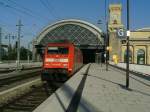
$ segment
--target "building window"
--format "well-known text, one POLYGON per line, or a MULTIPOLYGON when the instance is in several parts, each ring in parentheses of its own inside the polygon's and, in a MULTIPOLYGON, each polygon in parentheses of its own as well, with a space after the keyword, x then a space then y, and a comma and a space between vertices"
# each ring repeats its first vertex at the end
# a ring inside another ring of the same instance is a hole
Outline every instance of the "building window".
MULTIPOLYGON (((132 63, 132 52, 133 51, 129 50, 129 63, 132 63)), ((128 62, 127 61, 127 50, 125 50, 124 55, 124 63, 128 62)))
POLYGON ((140 48, 137 52, 137 64, 145 64, 145 51, 141 49, 140 48))

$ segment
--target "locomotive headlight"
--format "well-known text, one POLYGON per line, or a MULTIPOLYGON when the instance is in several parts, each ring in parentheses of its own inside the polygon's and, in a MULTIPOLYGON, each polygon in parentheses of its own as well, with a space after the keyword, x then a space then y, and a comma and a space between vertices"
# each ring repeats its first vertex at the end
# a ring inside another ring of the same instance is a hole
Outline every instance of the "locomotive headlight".
POLYGON ((71 67, 69 70, 70 71, 72 71, 71 67))
POLYGON ((46 58, 46 60, 44 61, 49 62, 53 62, 55 60, 52 58, 46 58))

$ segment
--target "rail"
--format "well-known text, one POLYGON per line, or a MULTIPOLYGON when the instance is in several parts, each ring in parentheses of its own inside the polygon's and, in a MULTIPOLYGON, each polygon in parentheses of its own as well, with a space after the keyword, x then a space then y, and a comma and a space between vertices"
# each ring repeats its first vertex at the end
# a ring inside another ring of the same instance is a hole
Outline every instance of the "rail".
POLYGON ((27 71, 32 69, 29 69, 24 71, 18 72, 11 74, 13 73, 1 76, 0 77, 0 87, 1 87, 7 84, 7 85, 12 83, 16 81, 18 81, 29 78, 35 76, 39 75, 39 74, 41 70, 41 68, 33 68, 35 69, 31 71, 27 71))

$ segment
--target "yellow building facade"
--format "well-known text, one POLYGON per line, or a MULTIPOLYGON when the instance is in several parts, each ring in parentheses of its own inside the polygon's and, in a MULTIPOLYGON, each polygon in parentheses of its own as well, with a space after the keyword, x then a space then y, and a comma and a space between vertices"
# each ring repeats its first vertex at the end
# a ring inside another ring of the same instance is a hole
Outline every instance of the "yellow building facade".
MULTIPOLYGON (((129 52, 130 57, 129 60, 130 58, 130 63, 141 64, 150 64, 150 29, 140 29, 142 30, 132 31, 131 30, 130 43, 130 54, 129 52)), ((120 61, 122 62, 126 62, 126 40, 121 40, 121 59, 120 61)))
MULTIPOLYGON (((109 31, 109 46, 113 48, 112 49, 109 53, 109 60, 112 61, 114 55, 117 55, 119 59, 119 62, 126 62, 126 38, 119 38, 116 32, 119 29, 124 29, 124 26, 121 21, 122 9, 122 8, 121 4, 111 4, 109 7, 109 21, 108 25, 109 31)), ((130 63, 139 64, 150 64, 150 28, 144 28, 135 31, 131 31, 129 39, 130 40, 129 42, 130 46, 129 57, 130 63)))

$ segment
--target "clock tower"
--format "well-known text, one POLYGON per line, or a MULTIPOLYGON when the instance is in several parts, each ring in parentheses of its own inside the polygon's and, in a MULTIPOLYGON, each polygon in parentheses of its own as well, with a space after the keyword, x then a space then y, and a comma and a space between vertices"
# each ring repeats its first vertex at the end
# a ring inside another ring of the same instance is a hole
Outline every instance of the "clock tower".
POLYGON ((123 26, 121 20, 122 8, 121 4, 111 4, 109 7, 109 28, 112 29, 116 29, 124 27, 123 26))
POLYGON ((109 51, 110 62, 111 61, 113 60, 113 56, 116 55, 120 58, 118 59, 121 59, 121 39, 119 38, 118 37, 116 34, 117 29, 123 28, 123 25, 121 21, 122 9, 122 8, 121 4, 110 4, 109 7, 109 19, 108 23, 109 37, 109 46, 113 48, 112 49, 110 53, 109 51))

